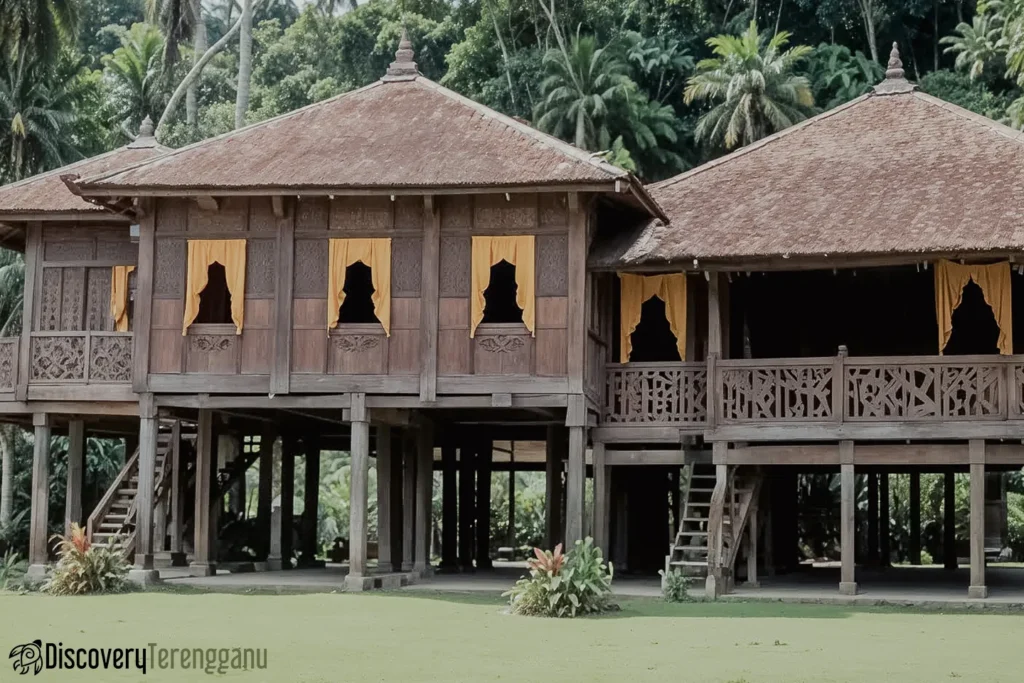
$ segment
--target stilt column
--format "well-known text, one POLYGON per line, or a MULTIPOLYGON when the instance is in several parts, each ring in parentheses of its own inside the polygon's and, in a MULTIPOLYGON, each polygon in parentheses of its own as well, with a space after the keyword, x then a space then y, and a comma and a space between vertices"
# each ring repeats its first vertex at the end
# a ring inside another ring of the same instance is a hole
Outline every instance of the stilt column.
POLYGON ((402 492, 403 506, 402 517, 403 521, 402 534, 402 563, 401 568, 403 572, 412 572, 415 560, 416 491, 416 479, 417 463, 415 443, 407 431, 402 433, 402 492))
POLYGON ((213 441, 213 411, 206 409, 200 409, 198 418, 196 448, 195 487, 194 535, 194 549, 193 560, 189 567, 192 576, 208 576, 216 574, 216 559, 211 556, 212 542, 211 535, 216 533, 216 529, 211 528, 212 522, 213 458, 214 454, 213 441))
POLYGON ((70 533, 72 524, 82 524, 82 502, 85 444, 85 437, 84 420, 70 420, 69 425, 68 457, 67 466, 67 481, 65 515, 65 533, 70 533))
POLYGON ((457 450, 454 444, 447 443, 442 448, 442 554, 440 568, 448 570, 455 569, 458 563, 458 550, 457 546, 458 526, 457 450))
POLYGON ((958 564, 956 545, 955 510, 955 474, 951 469, 946 471, 944 478, 944 526, 943 558, 945 570, 957 570, 958 564))
POLYGON ((841 508, 840 512, 841 558, 841 579, 839 587, 840 593, 844 595, 855 595, 857 591, 857 585, 855 577, 855 543, 856 531, 855 522, 856 500, 856 485, 855 472, 853 463, 854 445, 853 441, 844 441, 840 443, 841 481, 841 508))
POLYGON ((39 579, 45 575, 48 558, 48 519, 49 489, 48 481, 51 432, 51 424, 49 415, 42 413, 33 414, 34 436, 32 481, 31 497, 29 561, 28 574, 30 578, 39 579))
POLYGON ((921 546, 920 473, 915 471, 910 473, 909 490, 909 514, 910 518, 909 543, 909 560, 911 565, 921 565, 921 546))
MULTIPOLYGON (((610 557, 609 541, 610 537, 610 469, 606 464, 605 454, 606 454, 605 444, 599 442, 593 444, 594 496, 594 544, 601 549, 606 559, 610 557)), ((678 487, 674 492, 676 501, 679 499, 678 487)))
POLYGON ((351 591, 360 591, 370 587, 367 574, 367 539, 366 534, 367 514, 369 450, 369 429, 368 412, 365 405, 365 394, 353 393, 351 399, 351 438, 350 535, 349 573, 346 578, 347 589, 351 591))
POLYGON ((393 537, 393 514, 392 495, 400 495, 400 491, 392 491, 394 460, 392 451, 391 428, 385 424, 375 427, 376 443, 377 503, 378 517, 378 572, 390 572, 394 570, 393 537))
POLYGON ((318 437, 313 436, 305 439, 304 444, 305 455, 304 508, 302 518, 302 547, 299 565, 303 567, 312 567, 317 565, 316 556, 318 549, 318 539, 317 535, 319 496, 320 468, 320 446, 318 437))
POLYGON ((546 546, 551 549, 563 540, 563 532, 561 516, 562 484, 562 473, 565 456, 566 440, 564 427, 557 425, 551 425, 547 428, 546 443, 546 489, 545 493, 546 527, 546 546))
POLYGON ((877 566, 879 557, 878 553, 879 513, 879 502, 878 477, 877 473, 872 471, 868 475, 868 501, 867 564, 872 567, 877 566))
POLYGON ((139 449, 137 490, 135 502, 136 511, 135 552, 134 570, 130 578, 144 581, 150 578, 138 573, 153 570, 154 534, 154 499, 155 469, 157 446, 157 423, 152 395, 144 395, 140 399, 140 406, 139 449))
POLYGON ((490 556, 491 481, 492 477, 493 441, 485 439, 477 442, 476 453, 477 472, 476 519, 476 566, 478 570, 488 570, 494 568, 490 556))
POLYGON ((969 445, 970 473, 970 559, 971 563, 970 574, 969 598, 982 599, 989 595, 985 579, 985 442, 981 440, 970 440, 969 445))
POLYGON ((259 560, 266 561, 270 554, 272 521, 274 458, 274 446, 276 439, 276 434, 268 429, 263 431, 260 437, 259 468, 257 513, 257 534, 259 549, 259 560))
POLYGON ((580 426, 571 426, 569 430, 569 441, 567 465, 566 490, 566 525, 565 530, 566 548, 571 550, 577 540, 583 540, 583 524, 585 477, 585 428, 580 426))
POLYGON ((181 424, 179 420, 175 420, 172 427, 170 456, 172 460, 171 467, 170 514, 171 519, 170 538, 171 565, 177 567, 183 567, 187 565, 186 555, 183 551, 183 536, 184 516, 182 483, 183 485, 182 470, 183 464, 181 454, 181 424))
POLYGON ((474 448, 464 441, 460 446, 459 453, 459 507, 458 511, 459 519, 459 564, 463 571, 470 571, 473 567, 473 558, 475 538, 474 529, 475 503, 474 448))
POLYGON ((421 576, 427 576, 431 570, 430 559, 430 543, 432 527, 433 460, 433 434, 431 425, 425 423, 417 433, 415 456, 417 460, 416 487, 415 553, 413 571, 421 576))

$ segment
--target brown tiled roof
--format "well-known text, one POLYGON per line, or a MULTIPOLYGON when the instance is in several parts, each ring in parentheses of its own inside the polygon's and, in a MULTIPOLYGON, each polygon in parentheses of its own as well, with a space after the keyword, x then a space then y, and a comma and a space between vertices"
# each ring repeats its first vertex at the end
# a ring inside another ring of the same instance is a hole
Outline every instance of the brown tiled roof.
POLYGON ((88 194, 110 194, 110 189, 127 193, 175 189, 221 193, 233 190, 314 190, 384 188, 508 187, 551 184, 568 185, 606 184, 632 180, 628 173, 570 145, 461 96, 416 74, 387 78, 363 88, 168 154, 156 160, 114 173, 88 176, 77 184, 88 194))
POLYGON ((912 85, 889 78, 867 95, 674 178, 649 186, 649 191, 668 216, 670 224, 657 220, 595 247, 590 262, 597 267, 664 264, 703 260, 735 260, 774 257, 980 252, 1024 249, 1024 134, 929 95, 913 91, 912 85))
POLYGON ((150 159, 168 149, 156 144, 153 138, 141 138, 127 146, 7 185, 0 187, 0 217, 24 214, 41 214, 46 213, 61 214, 104 213, 105 209, 74 195, 62 181, 60 176, 69 174, 90 175, 105 173, 150 159))

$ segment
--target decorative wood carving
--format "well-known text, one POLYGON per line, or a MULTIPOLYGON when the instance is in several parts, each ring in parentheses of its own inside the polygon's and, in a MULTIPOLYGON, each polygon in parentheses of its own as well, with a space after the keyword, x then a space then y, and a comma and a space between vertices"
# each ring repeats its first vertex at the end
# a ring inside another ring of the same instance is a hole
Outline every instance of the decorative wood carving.
POLYGON ((491 353, 511 353, 524 347, 526 343, 522 337, 517 335, 506 335, 500 334, 495 336, 481 337, 477 342, 479 347, 491 353))
POLYGON ((309 230, 328 230, 329 200, 325 198, 316 198, 304 197, 297 200, 296 231, 309 230))
POLYGON ((83 329, 84 316, 85 284, 85 269, 79 267, 63 268, 63 281, 61 289, 61 313, 60 330, 73 331, 79 331, 83 329))
POLYGON ((566 296, 568 292, 568 235, 541 235, 536 237, 536 256, 537 296, 566 296))
POLYGON ((231 351, 233 347, 236 335, 189 335, 189 342, 190 350, 195 351, 209 352, 214 354, 224 352, 231 351))
MULTIPOLYGON (((392 296, 403 297, 413 297, 420 296, 422 261, 422 238, 392 238, 392 296)), ((422 215, 422 205, 419 211, 422 215)))
POLYGON ((81 261, 92 260, 94 256, 95 245, 93 240, 53 240, 44 243, 44 260, 48 262, 73 261, 81 261))
POLYGON ((832 419, 832 365, 814 366, 774 366, 767 364, 761 367, 722 368, 720 374, 721 419, 725 422, 748 422, 765 420, 786 421, 820 421, 832 419))
POLYGON ((1004 373, 1001 365, 955 364, 930 365, 909 363, 866 366, 859 364, 846 368, 847 388, 847 419, 890 419, 907 420, 994 417, 1002 414, 1001 384, 1004 373))
POLYGON ((276 241, 265 239, 249 239, 247 243, 246 266, 246 278, 245 287, 247 296, 258 298, 273 297, 275 286, 276 260, 276 241))
POLYGON ((336 198, 330 202, 330 229, 335 230, 343 230, 347 232, 385 232, 393 229, 395 204, 386 196, 373 196, 367 197, 345 196, 336 198))
POLYGON ((191 205, 190 210, 196 219, 190 222, 190 228, 197 232, 210 233, 233 232, 241 232, 246 230, 248 221, 248 199, 244 197, 225 197, 219 199, 219 207, 215 210, 208 210, 201 208, 195 203, 191 205))
POLYGON ((184 296, 185 274, 185 268, 187 256, 187 250, 186 241, 181 239, 162 239, 158 238, 155 242, 154 298, 171 298, 180 299, 184 296))
POLYGON ((472 224, 472 197, 461 195, 448 195, 441 199, 441 231, 458 230, 468 230, 472 224))
POLYGON ((362 335, 354 334, 352 335, 339 335, 331 337, 332 343, 335 348, 344 352, 364 352, 378 347, 381 342, 381 335, 362 335))
POLYGON ((685 423, 690 424, 706 422, 707 376, 706 366, 699 364, 657 364, 635 363, 628 366, 609 366, 606 377, 606 398, 604 412, 604 421, 610 423, 685 423))
POLYGON ((537 196, 533 194, 510 194, 507 198, 503 195, 482 195, 477 197, 474 203, 474 228, 479 231, 519 231, 528 230, 537 226, 537 196))
POLYGON ((0 390, 13 390, 16 383, 16 377, 18 338, 13 337, 0 339, 0 390))
POLYGON ((539 221, 542 226, 568 226, 567 195, 564 193, 544 193, 538 195, 539 215, 539 221))
POLYGON ((295 266, 294 293, 296 298, 325 298, 327 294, 328 280, 327 274, 328 268, 328 239, 296 239, 295 244, 295 266))
POLYGON ((249 231, 254 233, 258 232, 275 233, 277 228, 277 219, 274 213, 270 197, 251 197, 249 204, 249 231))
POLYGON ((156 232, 184 232, 188 229, 189 209, 191 203, 188 199, 164 198, 158 201, 156 220, 156 232))
POLYGON ((418 196, 398 196, 394 204, 394 229, 419 230, 423 229, 424 202, 422 197, 418 196))
POLYGON ((98 259, 110 260, 127 265, 133 264, 137 264, 138 258, 138 244, 131 242, 129 236, 127 228, 124 228, 123 239, 106 239, 97 241, 97 250, 96 254, 98 259))
POLYGON ((470 295, 471 265, 471 241, 469 236, 442 236, 440 248, 440 281, 439 288, 441 297, 457 297, 470 295))
POLYGON ((86 338, 82 336, 47 336, 31 338, 31 379, 47 381, 68 381, 85 379, 85 354, 86 338))
POLYGON ((107 267, 88 268, 87 277, 86 329, 93 331, 111 330, 113 326, 110 317, 110 308, 111 268, 107 267))
POLYGON ((92 336, 90 347, 90 357, 89 380, 100 382, 130 382, 132 378, 132 337, 127 335, 101 336, 92 336))
POLYGON ((60 328, 62 272, 60 268, 43 268, 40 309, 39 329, 45 331, 54 331, 60 328))

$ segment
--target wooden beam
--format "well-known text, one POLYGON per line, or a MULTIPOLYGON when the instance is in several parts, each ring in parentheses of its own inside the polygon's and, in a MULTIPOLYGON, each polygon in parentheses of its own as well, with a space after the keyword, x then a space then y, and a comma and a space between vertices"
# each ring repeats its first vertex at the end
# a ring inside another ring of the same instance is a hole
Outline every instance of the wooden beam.
POLYGON ((377 496, 378 534, 378 571, 383 572, 395 571, 394 562, 395 557, 392 532, 394 525, 392 496, 400 496, 400 490, 392 490, 394 478, 393 472, 395 467, 392 448, 391 427, 378 425, 374 427, 375 435, 377 496))
POLYGON ((139 248, 133 326, 133 372, 132 386, 135 392, 142 393, 149 390, 149 371, 155 262, 155 210, 149 210, 140 222, 139 248))
POLYGON ((420 364, 419 397, 422 402, 429 403, 437 398, 437 376, 439 308, 440 246, 441 216, 440 207, 432 195, 424 195, 424 226, 422 242, 420 337, 420 364))
POLYGON ((587 332, 586 325, 586 273, 588 216, 580 194, 571 191, 568 195, 569 224, 568 229, 568 297, 567 344, 568 394, 583 394, 587 332))
MULTIPOLYGON (((346 578, 346 585, 349 590, 363 590, 365 586, 365 577, 367 573, 367 523, 369 444, 369 424, 364 408, 357 413, 353 409, 353 421, 351 427, 351 439, 350 536, 349 572, 346 578)), ((365 396, 360 401, 361 405, 365 406, 365 396)))
POLYGON ((274 195, 271 197, 272 211, 274 216, 279 219, 285 217, 285 198, 280 195, 274 195))
POLYGON ((295 260, 294 255, 295 241, 294 237, 295 223, 295 211, 285 211, 283 197, 274 196, 274 212, 277 217, 277 270, 275 284, 274 323, 275 328, 273 357, 270 372, 270 393, 276 396, 288 394, 290 390, 291 350, 293 315, 293 293, 295 260))

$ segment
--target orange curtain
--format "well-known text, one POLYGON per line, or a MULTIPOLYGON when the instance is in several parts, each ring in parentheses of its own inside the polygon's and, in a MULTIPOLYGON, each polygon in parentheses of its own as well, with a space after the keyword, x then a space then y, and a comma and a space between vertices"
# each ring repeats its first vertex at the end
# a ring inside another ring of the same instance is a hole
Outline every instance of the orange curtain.
POLYGON ((665 304, 665 312, 671 331, 676 337, 680 359, 685 360, 687 303, 686 286, 686 275, 682 273, 648 276, 623 273, 618 273, 620 281, 620 362, 627 363, 632 350, 631 336, 640 322, 643 303, 653 297, 659 297, 665 304))
POLYGON ((952 333, 952 314, 961 303, 963 288, 972 280, 980 287, 986 302, 991 308, 1000 331, 997 343, 1000 355, 1011 355, 1013 351, 1010 265, 1007 261, 988 265, 963 265, 940 259, 935 267, 935 290, 939 340, 939 354, 943 353, 952 333))
POLYGON ((371 296, 375 315, 382 325, 386 335, 390 337, 391 281, 391 238, 364 238, 360 239, 329 239, 329 282, 327 316, 327 330, 335 328, 339 323, 340 309, 346 297, 344 290, 346 270, 349 266, 359 261, 371 269, 371 277, 374 290, 371 296))
POLYGON ((485 300, 484 293, 490 283, 490 268, 503 260, 516 267, 515 277, 517 286, 516 303, 523 311, 523 322, 531 334, 535 336, 535 238, 532 234, 521 236, 472 236, 472 285, 470 338, 474 336, 477 328, 484 316, 485 300))
POLYGON ((125 332, 129 330, 128 308, 129 274, 135 270, 136 266, 112 266, 112 272, 110 300, 111 304, 111 315, 114 322, 116 331, 125 332))
POLYGON ((188 328, 199 314, 200 294, 208 283, 208 267, 217 262, 224 267, 227 285, 231 298, 231 317, 236 326, 236 334, 241 334, 243 328, 246 255, 246 240, 241 239, 233 240, 188 240, 187 283, 182 335, 186 335, 188 328))

